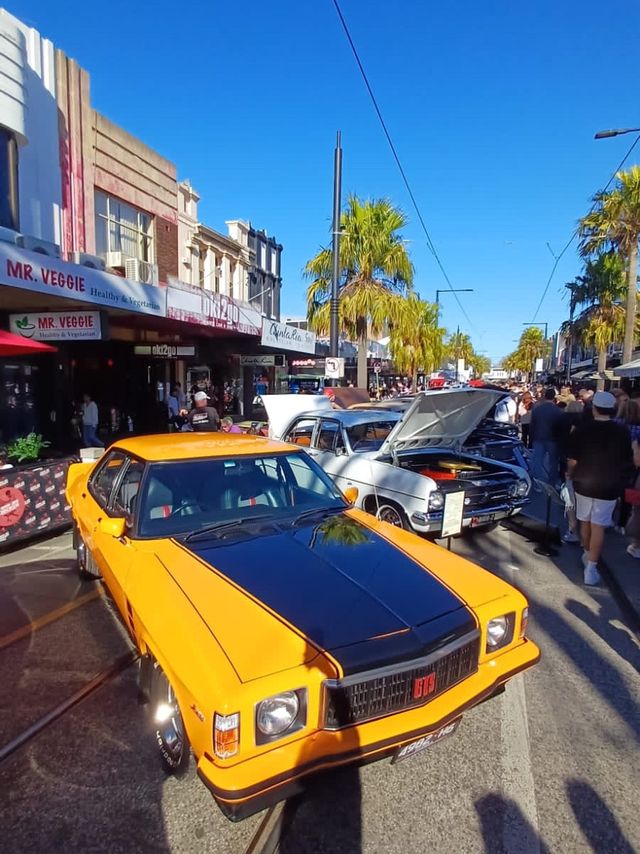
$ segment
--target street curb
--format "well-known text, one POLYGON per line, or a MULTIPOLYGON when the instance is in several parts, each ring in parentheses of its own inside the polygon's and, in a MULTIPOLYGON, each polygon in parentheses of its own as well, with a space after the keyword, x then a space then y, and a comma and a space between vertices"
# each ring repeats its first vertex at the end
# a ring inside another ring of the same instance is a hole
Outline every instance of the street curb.
POLYGON ((606 560, 601 557, 599 564, 599 570, 601 575, 622 613, 624 618, 635 635, 640 641, 640 613, 628 597, 616 575, 606 560))

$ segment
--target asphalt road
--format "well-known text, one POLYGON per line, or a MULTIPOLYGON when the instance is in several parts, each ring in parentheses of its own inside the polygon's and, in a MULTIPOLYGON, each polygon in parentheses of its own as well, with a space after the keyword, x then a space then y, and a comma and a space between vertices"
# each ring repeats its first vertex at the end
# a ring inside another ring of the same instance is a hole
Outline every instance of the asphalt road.
MULTIPOLYGON (((582 587, 577 551, 565 546, 556 560, 534 555, 530 544, 512 532, 500 530, 454 540, 453 548, 523 588, 531 603, 530 635, 542 646, 543 660, 533 671, 511 682, 504 695, 466 714, 456 735, 419 755, 393 766, 387 761, 318 778, 303 800, 285 805, 281 850, 290 854, 309 852, 482 852, 518 854, 545 852, 640 852, 638 784, 640 777, 640 644, 625 626, 608 590, 582 587)), ((236 825, 223 818, 192 769, 180 780, 165 777, 157 762, 143 707, 137 705, 133 667, 61 718, 0 766, 0 849, 4 852, 215 852, 237 854, 244 852, 261 819, 260 815, 236 825)), ((104 598, 94 598, 0 651, 0 747, 128 649, 127 639, 104 598)), ((0 638, 92 592, 94 586, 75 579, 68 535, 0 558, 0 638)))

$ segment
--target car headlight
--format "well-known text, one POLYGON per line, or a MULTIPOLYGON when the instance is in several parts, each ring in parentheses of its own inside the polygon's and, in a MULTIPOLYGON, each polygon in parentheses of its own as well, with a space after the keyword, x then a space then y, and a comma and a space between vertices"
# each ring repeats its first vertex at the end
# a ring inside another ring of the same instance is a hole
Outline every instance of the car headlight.
POLYGON ((488 653, 493 652, 507 645, 512 641, 515 621, 515 615, 512 613, 494 618, 488 621, 486 633, 487 638, 486 645, 486 650, 488 653))
POLYGON ((262 744, 281 737, 304 726, 306 722, 306 689, 301 689, 294 691, 286 691, 268 698, 257 704, 255 717, 256 731, 256 744, 262 744))
POLYGON ((438 490, 434 490, 430 495, 428 501, 428 506, 429 510, 441 510, 444 505, 444 496, 442 492, 438 490))
POLYGON ((517 484, 515 490, 515 495, 520 498, 524 497, 528 494, 529 490, 529 484, 525 479, 520 479, 517 484))

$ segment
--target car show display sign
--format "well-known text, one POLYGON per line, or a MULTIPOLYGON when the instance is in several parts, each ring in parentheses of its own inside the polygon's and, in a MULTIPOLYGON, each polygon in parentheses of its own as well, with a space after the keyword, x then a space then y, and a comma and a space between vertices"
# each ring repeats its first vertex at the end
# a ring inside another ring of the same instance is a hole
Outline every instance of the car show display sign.
POLYGON ((285 323, 263 318, 262 325, 261 343, 266 346, 277 348, 302 352, 315 353, 316 339, 315 333, 295 327, 285 323))
POLYGON ((10 314, 9 319, 11 332, 24 338, 41 341, 101 340, 102 336, 101 316, 99 311, 73 311, 64 312, 26 313, 10 314))
POLYGON ((453 536, 459 534, 462 528, 462 524, 464 508, 464 489, 451 492, 445 493, 441 537, 444 538, 453 536))
POLYGON ((50 256, 26 250, 12 243, 0 242, 0 284, 52 296, 60 297, 122 310, 165 317, 166 311, 166 288, 134 281, 104 271, 66 262, 50 256))
POLYGON ((70 508, 66 501, 65 490, 68 467, 76 458, 63 459, 0 470, 0 548, 4 547, 40 534, 44 531, 49 531, 68 526, 71 522, 70 508))

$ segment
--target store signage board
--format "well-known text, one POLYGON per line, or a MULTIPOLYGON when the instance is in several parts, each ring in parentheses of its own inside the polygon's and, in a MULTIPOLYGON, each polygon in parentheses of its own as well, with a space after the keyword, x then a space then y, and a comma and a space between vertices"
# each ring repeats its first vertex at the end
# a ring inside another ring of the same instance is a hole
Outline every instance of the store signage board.
POLYGON ((315 353, 316 339, 315 333, 283 323, 263 318, 261 343, 266 346, 287 350, 292 350, 302 352, 315 353))
POLYGON ((102 330, 100 312, 96 311, 74 311, 65 312, 27 313, 13 314, 9 316, 10 329, 12 333, 31 340, 44 341, 100 340, 102 336, 102 330))
POLYGON ((28 251, 10 243, 0 241, 0 284, 46 295, 60 297, 121 310, 164 317, 166 313, 166 288, 137 282, 95 269, 62 261, 42 254, 28 251))
POLYGON ((261 332, 262 315, 250 306, 225 295, 209 291, 201 287, 180 283, 179 287, 171 284, 167 289, 167 317, 177 320, 216 329, 224 329, 256 336, 261 332))
POLYGON ((463 489, 457 491, 445 493, 441 538, 455 536, 461 532, 462 526, 464 507, 464 499, 465 493, 463 489))
POLYGON ((240 364, 243 366, 275 366, 275 355, 245 355, 240 355, 240 364))
POLYGON ((171 359, 190 358, 195 357, 195 346, 183 345, 157 344, 151 345, 134 345, 134 354, 140 356, 150 356, 154 358, 164 358, 171 359))
POLYGON ((327 357, 325 360, 325 378, 337 379, 344 377, 344 358, 340 357, 327 357))

